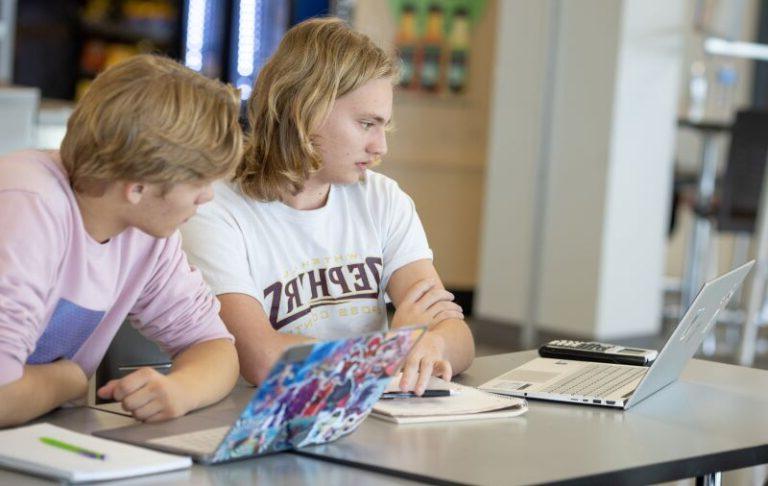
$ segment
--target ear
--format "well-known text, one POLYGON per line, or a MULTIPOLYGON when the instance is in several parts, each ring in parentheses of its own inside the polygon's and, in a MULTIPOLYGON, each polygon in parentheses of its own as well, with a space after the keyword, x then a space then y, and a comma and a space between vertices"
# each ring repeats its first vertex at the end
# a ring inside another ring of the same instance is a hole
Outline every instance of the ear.
POLYGON ((146 185, 138 182, 126 182, 123 188, 123 192, 124 196, 128 202, 135 205, 139 203, 146 192, 146 185))

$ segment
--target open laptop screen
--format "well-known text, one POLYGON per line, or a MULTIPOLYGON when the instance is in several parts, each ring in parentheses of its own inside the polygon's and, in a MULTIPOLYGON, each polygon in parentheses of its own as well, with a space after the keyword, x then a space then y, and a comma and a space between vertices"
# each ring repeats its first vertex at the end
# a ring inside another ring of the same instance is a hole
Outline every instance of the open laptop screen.
POLYGON ((275 366, 215 452, 213 462, 224 461, 331 441, 354 430, 369 413, 411 348, 423 333, 423 327, 386 332, 378 332, 354 338, 299 346, 287 350, 275 366))

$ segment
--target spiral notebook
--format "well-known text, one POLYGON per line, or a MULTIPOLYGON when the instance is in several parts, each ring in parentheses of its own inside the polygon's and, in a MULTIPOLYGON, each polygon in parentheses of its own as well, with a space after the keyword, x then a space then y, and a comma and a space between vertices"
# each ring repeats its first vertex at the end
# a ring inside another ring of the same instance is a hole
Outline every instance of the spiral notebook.
POLYGON ((188 457, 158 452, 76 432, 47 423, 39 423, 0 431, 0 467, 17 470, 41 476, 66 480, 71 483, 109 480, 158 473, 191 467, 193 461, 188 457))
MULTIPOLYGON (((420 397, 391 399, 378 401, 371 412, 371 416, 399 424, 423 423, 449 421, 477 420, 515 417, 527 412, 527 402, 523 399, 497 395, 482 391, 475 388, 443 380, 433 376, 428 383, 427 389, 452 390, 453 394, 449 396, 424 398, 420 397)), ((387 391, 397 391, 397 384, 400 378, 394 378, 387 391)))

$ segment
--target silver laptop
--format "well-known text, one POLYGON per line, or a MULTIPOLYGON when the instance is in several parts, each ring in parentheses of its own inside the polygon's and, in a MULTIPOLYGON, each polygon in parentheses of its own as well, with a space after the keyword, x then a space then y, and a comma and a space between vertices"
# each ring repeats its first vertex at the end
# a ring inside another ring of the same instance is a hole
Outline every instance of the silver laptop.
POLYGON ((689 360, 695 353, 715 322, 754 264, 751 261, 705 284, 654 362, 650 367, 545 358, 536 358, 481 385, 480 389, 500 394, 539 399, 628 409, 676 380, 689 360))

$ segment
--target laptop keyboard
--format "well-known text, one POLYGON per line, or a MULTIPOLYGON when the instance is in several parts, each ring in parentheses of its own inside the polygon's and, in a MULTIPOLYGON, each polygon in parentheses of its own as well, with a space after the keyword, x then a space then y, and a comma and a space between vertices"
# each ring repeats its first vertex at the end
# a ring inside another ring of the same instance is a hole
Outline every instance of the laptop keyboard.
POLYGON ((644 367, 625 367, 597 364, 591 364, 584 367, 581 371, 566 377, 542 390, 543 392, 564 395, 573 395, 595 397, 604 397, 637 380, 644 375, 648 368, 644 367))
POLYGON ((146 442, 151 444, 155 444, 182 450, 190 451, 202 454, 211 453, 215 451, 230 429, 229 425, 220 427, 208 429, 187 433, 174 435, 152 439, 146 442))

